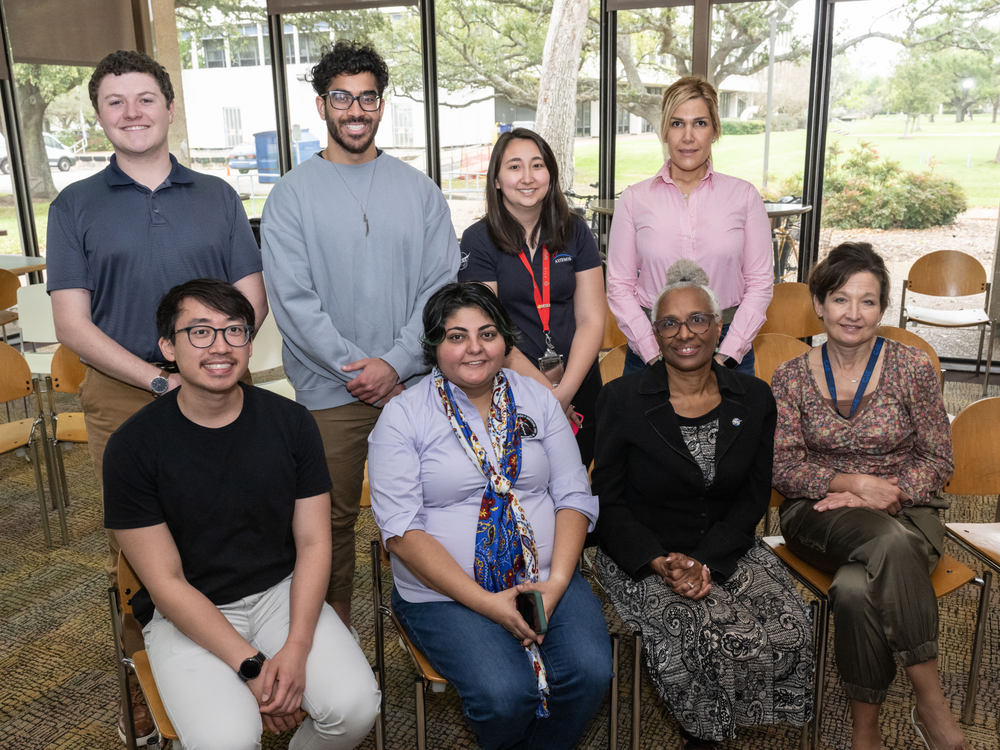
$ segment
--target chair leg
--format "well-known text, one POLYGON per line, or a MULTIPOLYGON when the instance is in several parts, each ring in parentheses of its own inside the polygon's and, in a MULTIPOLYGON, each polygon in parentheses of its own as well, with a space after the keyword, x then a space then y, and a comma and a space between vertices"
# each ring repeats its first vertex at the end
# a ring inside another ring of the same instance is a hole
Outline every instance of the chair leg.
POLYGON ((37 444, 33 440, 30 444, 32 455, 32 459, 41 516, 41 521, 44 539, 47 548, 52 548, 52 540, 49 526, 48 511, 41 474, 37 444))
POLYGON ((818 609, 814 626, 816 630, 817 642, 815 653, 816 667, 815 672, 814 703, 814 719, 812 729, 811 748, 817 750, 820 746, 820 735, 825 689, 825 671, 829 625, 829 604, 826 598, 819 600, 818 609))
MULTIPOLYGON (((124 653, 123 641, 117 588, 108 588, 109 602, 114 644, 114 659, 118 673, 120 692, 121 697, 130 695, 129 674, 124 653)), ((134 722, 130 701, 122 701, 129 709, 124 711, 125 744, 128 750, 137 750, 134 722)))
POLYGON ((379 540, 374 540, 371 544, 372 593, 373 601, 375 648, 375 669, 381 693, 379 716, 376 723, 376 750, 383 750, 385 741, 386 687, 384 656, 384 628, 381 577, 381 544, 379 540))
POLYGON ((968 682, 962 718, 962 722, 966 724, 972 724, 974 716, 975 700, 977 695, 985 632, 988 620, 988 613, 993 574, 988 568, 983 575, 982 589, 978 608, 976 630, 973 645, 968 682))
POLYGON ((424 698, 425 683, 422 677, 418 676, 414 682, 416 709, 416 723, 417 745, 418 750, 426 750, 426 722, 424 698))
POLYGON ((988 385, 992 366, 992 357, 994 348, 995 336, 995 323, 991 322, 989 325, 990 337, 987 353, 986 368, 984 379, 983 394, 984 399, 987 394, 988 385))
POLYGON ((63 488, 65 487, 65 478, 64 469, 61 465, 61 460, 53 460, 52 455, 58 447, 53 448, 46 440, 45 445, 50 447, 50 454, 45 457, 50 486, 50 490, 52 497, 52 502, 58 515, 63 544, 68 545, 68 534, 65 497, 63 488), (61 484, 54 484, 52 477, 53 473, 59 473, 61 468, 63 478, 61 484), (53 468, 47 468, 51 465, 53 468))
POLYGON ((632 733, 631 744, 632 750, 639 750, 640 740, 641 697, 640 693, 642 668, 642 650, 643 638, 641 630, 634 633, 634 649, 632 711, 632 733))
POLYGON ((619 698, 619 667, 620 645, 620 636, 616 633, 610 636, 611 641, 613 673, 610 688, 609 722, 608 735, 609 750, 618 750, 618 720, 619 698))

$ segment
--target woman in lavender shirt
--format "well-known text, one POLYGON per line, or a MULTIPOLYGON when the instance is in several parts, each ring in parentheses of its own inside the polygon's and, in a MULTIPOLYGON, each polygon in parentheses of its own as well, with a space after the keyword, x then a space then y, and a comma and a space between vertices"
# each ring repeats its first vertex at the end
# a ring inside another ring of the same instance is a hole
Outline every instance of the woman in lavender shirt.
POLYGON ((575 569, 586 534, 594 525, 598 512, 569 422, 549 389, 501 366, 515 342, 514 326, 493 292, 483 284, 448 284, 430 298, 423 313, 425 358, 433 373, 388 403, 369 439, 369 471, 373 511, 393 566, 392 606, 407 633, 438 672, 456 685, 466 716, 483 750, 574 747, 599 705, 612 675, 608 634, 599 602, 575 569), (548 631, 536 633, 518 611, 514 598, 528 591, 540 592, 548 631))

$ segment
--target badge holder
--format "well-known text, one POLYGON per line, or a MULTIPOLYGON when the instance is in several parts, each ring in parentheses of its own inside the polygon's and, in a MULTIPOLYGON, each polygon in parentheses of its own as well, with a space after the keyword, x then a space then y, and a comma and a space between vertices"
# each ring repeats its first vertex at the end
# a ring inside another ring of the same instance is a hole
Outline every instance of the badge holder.
POLYGON ((549 332, 545 331, 546 343, 546 350, 543 355, 538 360, 538 369, 554 386, 558 386, 564 374, 564 357, 556 352, 552 344, 549 332))

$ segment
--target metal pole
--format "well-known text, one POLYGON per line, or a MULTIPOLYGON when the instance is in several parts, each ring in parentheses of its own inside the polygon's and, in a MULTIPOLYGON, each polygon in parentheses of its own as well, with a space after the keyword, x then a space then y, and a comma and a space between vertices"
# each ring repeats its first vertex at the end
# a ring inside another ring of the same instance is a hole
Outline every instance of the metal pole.
MULTIPOLYGON (((599 135, 599 164, 598 195, 601 200, 612 200, 615 195, 615 147, 616 135, 615 116, 617 104, 617 12, 607 10, 608 0, 600 0, 600 32, 599 135)), ((598 232, 601 243, 600 250, 606 252, 607 248, 604 243, 610 229, 610 217, 602 213, 598 217, 598 232)))
POLYGON ((285 53, 283 21, 280 14, 268 15, 269 43, 270 47, 276 117, 276 134, 279 174, 283 175, 292 169, 291 135, 285 53))
POLYGON ((769 145, 771 129, 771 120, 774 74, 774 63, 777 20, 775 16, 771 16, 770 23, 768 77, 768 84, 765 123, 765 138, 762 187, 766 189, 769 160, 769 145))
POLYGON ((421 32, 423 53, 422 58, 422 66, 424 94, 425 145, 427 174, 440 188, 441 182, 441 161, 438 110, 438 83, 436 33, 436 14, 434 0, 420 0, 421 32))
POLYGON ((823 0, 816 0, 816 9, 811 74, 809 115, 807 133, 805 175, 803 187, 803 205, 812 205, 812 211, 803 215, 801 226, 798 280, 803 281, 817 259, 820 236, 822 207, 821 203, 824 173, 824 163, 829 101, 834 25, 834 3, 823 0))

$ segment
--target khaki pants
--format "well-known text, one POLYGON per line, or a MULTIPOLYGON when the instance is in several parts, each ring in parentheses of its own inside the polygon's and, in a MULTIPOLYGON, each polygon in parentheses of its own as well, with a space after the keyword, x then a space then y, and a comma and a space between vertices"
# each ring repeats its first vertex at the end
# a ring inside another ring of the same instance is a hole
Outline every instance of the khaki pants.
POLYGON ((359 512, 365 465, 368 451, 367 440, 382 410, 358 400, 338 407, 311 412, 319 427, 333 485, 331 492, 332 556, 331 576, 327 597, 328 603, 349 601, 352 595, 355 570, 355 527, 359 512))
POLYGON ((934 507, 903 508, 895 517, 869 508, 842 508, 820 512, 813 510, 814 500, 788 500, 780 507, 781 525, 787 547, 799 557, 818 569, 835 574, 829 593, 834 622, 834 653, 848 698, 875 705, 884 702, 896 671, 896 657, 906 667, 923 663, 938 655, 938 608, 930 577, 938 562, 945 532, 934 507))

